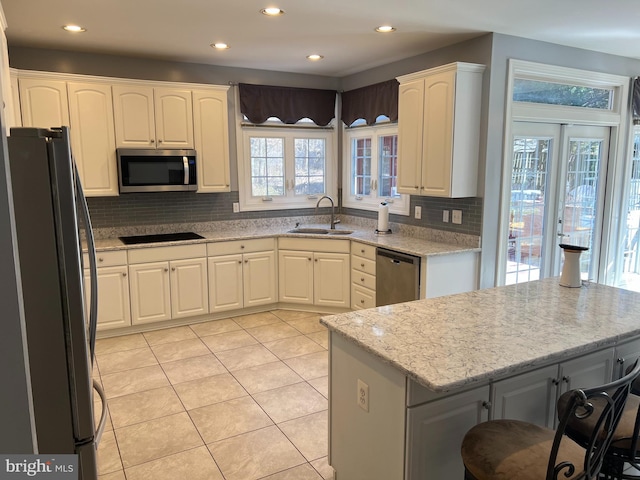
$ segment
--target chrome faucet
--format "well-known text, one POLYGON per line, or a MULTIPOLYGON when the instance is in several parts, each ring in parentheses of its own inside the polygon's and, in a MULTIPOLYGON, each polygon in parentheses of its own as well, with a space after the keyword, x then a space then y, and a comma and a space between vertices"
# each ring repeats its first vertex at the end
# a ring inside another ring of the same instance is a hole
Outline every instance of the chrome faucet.
POLYGON ((321 201, 326 198, 330 201, 331 205, 331 210, 330 229, 335 229, 335 225, 341 222, 339 221, 341 220, 335 220, 335 207, 333 199, 329 196, 327 195, 323 195, 318 201, 316 205, 315 211, 316 215, 318 211, 318 207, 321 201))

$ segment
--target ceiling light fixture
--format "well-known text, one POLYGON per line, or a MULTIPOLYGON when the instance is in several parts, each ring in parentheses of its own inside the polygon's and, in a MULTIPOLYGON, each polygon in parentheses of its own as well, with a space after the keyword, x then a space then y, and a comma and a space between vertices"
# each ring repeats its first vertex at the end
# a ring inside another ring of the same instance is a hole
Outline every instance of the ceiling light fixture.
POLYGON ((220 50, 225 50, 230 48, 228 45, 228 44, 222 42, 219 42, 209 45, 213 48, 220 50))
POLYGON ((277 16, 282 15, 286 12, 277 7, 268 7, 261 10, 259 11, 263 14, 269 16, 277 16))
POLYGON ((388 25, 384 25, 376 28, 375 29, 376 32, 383 33, 388 33, 393 32, 397 29, 395 27, 388 25))
POLYGON ((324 56, 317 54, 310 54, 312 55, 308 55, 306 58, 311 61, 318 61, 324 58, 324 56))
POLYGON ((73 33, 77 33, 86 32, 86 29, 80 26, 76 25, 65 25, 61 27, 65 30, 65 31, 73 33))

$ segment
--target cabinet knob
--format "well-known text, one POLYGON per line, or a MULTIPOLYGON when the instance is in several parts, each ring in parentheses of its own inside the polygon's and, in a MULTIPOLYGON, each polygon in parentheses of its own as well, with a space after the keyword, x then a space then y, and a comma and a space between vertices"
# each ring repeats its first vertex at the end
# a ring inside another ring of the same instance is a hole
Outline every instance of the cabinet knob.
POLYGON ((151 138, 150 143, 154 143, 154 140, 152 139, 151 138))
POLYGON ((563 376, 562 381, 568 384, 569 384, 570 380, 570 377, 568 376, 563 376))
POLYGON ((228 184, 225 185, 226 187, 230 187, 230 185, 228 184))
POLYGON ((483 401, 481 406, 487 410, 489 410, 490 409, 492 405, 490 401, 483 401))
POLYGON ((362 282, 364 283, 365 280, 362 276, 361 281, 362 282))
POLYGON ((248 264, 248 260, 244 260, 245 265, 247 262, 248 264))
POLYGON ((309 261, 313 260, 309 257, 308 260, 309 261))
POLYGON ((361 249, 361 253, 363 253, 364 255, 365 251, 364 249, 363 249, 361 249))
POLYGON ((364 263, 363 263, 361 263, 361 267, 363 267, 364 269, 365 265, 364 263))
POLYGON ((98 259, 99 262, 103 262, 104 260, 104 258, 100 257, 98 259))
POLYGON ((315 262, 318 262, 318 259, 316 257, 315 262))
POLYGON ((554 378, 551 382, 552 382, 552 384, 557 386, 559 384, 559 380, 554 378))
POLYGON ((243 245, 241 245, 240 248, 243 249, 246 247, 243 245))
POLYGON ((122 276, 125 277, 127 276, 127 273, 125 272, 123 272, 122 276))
POLYGON ((623 358, 619 358, 615 361, 619 364, 623 364, 625 363, 625 359, 623 358))
POLYGON ((162 139, 161 141, 159 138, 158 143, 162 143, 162 139))
POLYGON ((414 187, 417 191, 420 187, 416 185, 416 186, 414 187))
POLYGON ((237 262, 240 264, 242 264, 242 261, 240 260, 237 262))
POLYGON ((171 270, 174 271, 177 269, 174 267, 172 267, 171 270))
POLYGON ((168 268, 165 267, 164 270, 166 272, 168 272, 168 268))
POLYGON ((361 304, 364 304, 366 302, 364 301, 366 300, 362 299, 360 300, 361 304))

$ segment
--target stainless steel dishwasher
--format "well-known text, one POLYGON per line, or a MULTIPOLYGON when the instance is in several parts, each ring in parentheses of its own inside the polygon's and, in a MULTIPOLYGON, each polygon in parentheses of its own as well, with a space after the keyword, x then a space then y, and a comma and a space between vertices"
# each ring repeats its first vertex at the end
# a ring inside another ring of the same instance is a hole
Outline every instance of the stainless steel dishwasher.
POLYGON ((419 299, 420 258, 418 257, 381 248, 377 248, 376 257, 376 305, 381 306, 415 300, 419 299))

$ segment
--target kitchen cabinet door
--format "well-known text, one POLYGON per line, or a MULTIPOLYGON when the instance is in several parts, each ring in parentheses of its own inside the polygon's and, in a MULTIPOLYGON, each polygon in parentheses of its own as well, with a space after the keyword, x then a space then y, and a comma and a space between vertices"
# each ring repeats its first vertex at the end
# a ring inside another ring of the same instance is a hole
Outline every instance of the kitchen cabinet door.
MULTIPOLYGON (((97 330, 99 331, 130 326, 131 324, 130 302, 128 272, 127 266, 116 266, 112 267, 97 268, 98 294, 97 330)), ((86 311, 88 316, 90 299, 91 297, 89 283, 90 279, 88 270, 85 270, 85 285, 86 311)))
POLYGON ((193 112, 191 90, 184 90, 165 88, 154 88, 156 138, 157 140, 156 144, 157 148, 171 148, 194 149, 193 124, 193 112))
POLYGON ((489 385, 466 392, 458 394, 419 406, 408 408, 407 413, 407 470, 404 478, 415 479, 435 480, 464 478, 464 468, 460 454, 462 440, 470 428, 488 419, 489 385))
POLYGON ((418 79, 399 86, 399 112, 398 135, 398 168, 397 189, 399 193, 420 195, 420 180, 422 176, 422 160, 424 92, 424 79, 418 79))
POLYGON ((243 297, 243 254, 217 256, 208 258, 209 295, 211 304, 210 309, 211 313, 229 310, 233 310, 243 308, 244 304, 243 297))
POLYGON ((275 251, 266 251, 262 252, 248 253, 243 255, 243 299, 245 308, 255 306, 268 304, 277 302, 277 275, 275 257, 275 251))
POLYGON ((314 283, 313 252, 305 251, 299 251, 279 250, 279 301, 284 302, 307 304, 313 304, 314 298, 314 283))
POLYGON ((611 348, 597 352, 560 364, 560 394, 572 389, 581 388, 589 388, 598 386, 610 382, 612 378, 613 368, 613 349, 611 348))
POLYGON ((107 84, 79 83, 71 82, 67 84, 68 90, 69 110, 71 127, 70 131, 72 150, 82 183, 84 192, 88 196, 109 196, 118 195, 118 182, 115 147, 115 135, 111 86, 107 84))
POLYGON ((172 318, 180 318, 209 313, 207 274, 207 263, 206 258, 195 258, 197 259, 175 260, 170 262, 171 294, 171 306, 172 318))
POLYGON ((637 339, 630 342, 627 342, 616 346, 614 356, 615 364, 614 379, 622 378, 626 372, 627 368, 631 367, 638 358, 640 358, 640 339, 637 339))
POLYGON ((230 192, 230 173, 227 88, 213 91, 193 91, 194 138, 197 155, 198 181, 198 193, 230 192))
POLYGON ((317 305, 350 308, 350 255, 338 253, 314 253, 314 280, 313 284, 314 292, 314 304, 317 305))
POLYGON ((116 144, 118 148, 156 148, 156 135, 153 88, 139 85, 113 85, 113 109, 115 125, 116 144))
POLYGON ((171 319, 171 300, 169 270, 169 262, 154 262, 152 263, 143 263, 129 266, 132 323, 135 325, 171 319))
POLYGON ((20 107, 22 118, 23 126, 28 127, 50 128, 52 127, 69 126, 69 112, 66 82, 58 80, 52 80, 25 78, 19 78, 20 102, 20 107))
POLYGON ((22 120, 20 108, 20 94, 19 90, 18 79, 15 75, 11 75, 10 78, 12 101, 11 116, 7 120, 7 130, 8 134, 11 127, 19 127, 23 125, 22 120))
POLYGON ((554 365, 540 369, 493 383, 493 419, 515 419, 551 428, 554 426, 555 408, 556 403, 558 366, 554 365))

